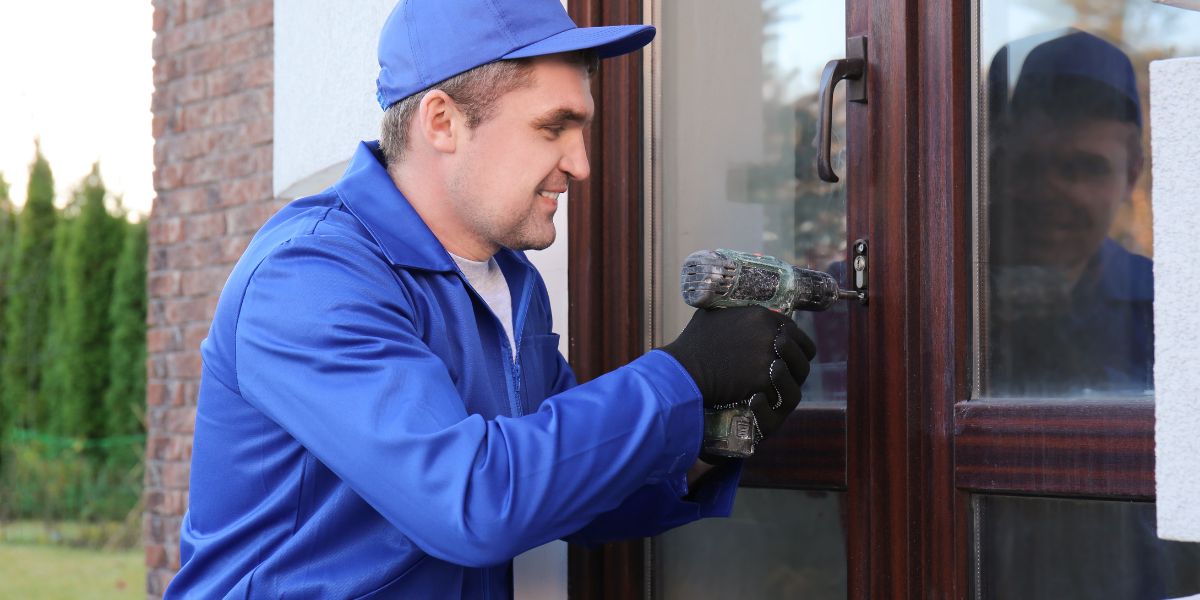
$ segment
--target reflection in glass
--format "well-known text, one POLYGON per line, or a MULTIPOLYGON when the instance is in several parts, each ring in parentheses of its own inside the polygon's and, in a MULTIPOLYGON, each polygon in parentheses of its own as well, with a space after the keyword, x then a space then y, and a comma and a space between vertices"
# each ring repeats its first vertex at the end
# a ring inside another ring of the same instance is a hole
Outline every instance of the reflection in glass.
POLYGON ((654 550, 658 579, 654 597, 666 600, 708 598, 802 598, 808 600, 842 600, 848 596, 841 503, 844 497, 838 493, 779 490, 741 489, 730 518, 701 521, 670 532, 656 539, 654 550))
MULTIPOLYGON (((824 62, 845 55, 844 5, 820 0, 762 0, 758 2, 729 2, 722 0, 662 2, 662 30, 671 32, 658 42, 662 54, 660 107, 655 114, 657 172, 661 187, 655 200, 661 205, 661 243, 656 303, 661 309, 659 339, 670 340, 685 326, 693 311, 681 301, 677 282, 683 259, 695 250, 721 248, 764 253, 803 267, 827 271, 844 258, 846 249, 844 185, 823 183, 816 176, 817 91, 824 62)), ((797 319, 818 345, 818 355, 805 388, 805 400, 844 400, 845 391, 846 317, 844 311, 836 314, 797 314, 797 319)), ((845 174, 844 110, 834 110, 834 169, 845 174)), ((834 101, 844 107, 840 90, 834 101)))
POLYGON ((1165 541, 1155 537, 1155 505, 1147 503, 991 496, 973 497, 974 526, 975 599, 1063 600, 1082 599, 1163 599, 1200 594, 1200 544, 1165 541))
POLYGON ((984 197, 983 260, 985 268, 980 305, 983 314, 978 339, 984 357, 978 387, 991 396, 1067 396, 1144 394, 1153 389, 1153 290, 1149 210, 1147 63, 1197 45, 1177 19, 1162 18, 1173 9, 1117 0, 1043 2, 983 0, 980 13, 984 59, 980 175, 984 197))

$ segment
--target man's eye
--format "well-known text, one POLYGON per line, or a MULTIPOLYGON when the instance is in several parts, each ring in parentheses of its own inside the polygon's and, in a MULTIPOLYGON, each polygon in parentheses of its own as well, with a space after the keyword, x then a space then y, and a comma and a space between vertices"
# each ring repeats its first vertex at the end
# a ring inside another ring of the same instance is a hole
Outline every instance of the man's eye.
POLYGON ((561 126, 544 126, 542 129, 549 135, 552 137, 557 137, 563 132, 564 128, 561 126))

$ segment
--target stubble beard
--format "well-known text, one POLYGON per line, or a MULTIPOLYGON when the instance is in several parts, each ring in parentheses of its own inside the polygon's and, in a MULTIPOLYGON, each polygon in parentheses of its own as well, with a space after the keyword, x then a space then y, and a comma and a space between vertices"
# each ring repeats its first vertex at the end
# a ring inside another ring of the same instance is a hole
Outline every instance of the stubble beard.
POLYGON ((490 203, 486 193, 481 195, 472 183, 478 174, 469 169, 454 172, 448 182, 448 191, 458 217, 469 233, 489 247, 499 246, 518 251, 531 250, 544 250, 556 240, 556 230, 553 222, 554 210, 547 215, 536 190, 531 192, 532 197, 519 216, 501 206, 490 203))
POLYGON ((510 249, 519 251, 530 250, 543 250, 551 245, 555 239, 556 233, 552 220, 553 214, 548 217, 543 217, 538 209, 538 205, 534 204, 527 213, 510 227, 503 228, 507 231, 499 237, 501 245, 510 249), (544 218, 549 221, 543 224, 544 218))
POLYGON ((464 194, 460 181, 452 187, 452 195, 456 204, 456 211, 470 233, 489 246, 499 246, 519 251, 530 250, 542 250, 550 246, 556 238, 556 233, 553 223, 553 213, 544 217, 536 200, 521 215, 516 217, 499 207, 488 205, 482 198, 473 198, 468 194, 464 194))

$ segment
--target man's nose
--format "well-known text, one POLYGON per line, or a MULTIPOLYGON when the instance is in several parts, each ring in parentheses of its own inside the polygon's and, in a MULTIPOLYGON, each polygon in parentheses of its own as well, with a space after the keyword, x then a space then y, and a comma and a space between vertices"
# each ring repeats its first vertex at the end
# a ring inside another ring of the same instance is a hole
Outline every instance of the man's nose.
POLYGON ((572 134, 567 148, 560 160, 559 168, 574 180, 579 181, 586 180, 590 175, 590 167, 582 129, 572 134))

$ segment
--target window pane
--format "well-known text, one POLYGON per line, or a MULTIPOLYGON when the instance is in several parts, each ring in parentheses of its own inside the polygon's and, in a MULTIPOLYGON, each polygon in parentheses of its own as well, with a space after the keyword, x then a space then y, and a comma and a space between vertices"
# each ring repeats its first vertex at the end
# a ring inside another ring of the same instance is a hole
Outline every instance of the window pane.
POLYGON ((847 586, 842 509, 844 495, 831 492, 808 492, 784 490, 740 489, 731 518, 701 521, 670 532, 655 539, 656 598, 688 600, 699 598, 803 598, 809 600, 844 600, 847 596, 847 586))
POLYGON ((1157 539, 1155 532, 1155 505, 1148 503, 1072 500, 976 495, 973 499, 974 535, 975 598, 1019 598, 1023 600, 1120 599, 1156 599, 1175 598, 1200 593, 1200 544, 1174 542, 1157 539))
POLYGON ((980 263, 977 393, 990 396, 1124 396, 1145 394, 1152 390, 1153 339, 1148 96, 1148 61, 1200 52, 1200 13, 1133 0, 980 0, 980 94, 977 175, 980 197, 979 259, 980 263))
MULTIPOLYGON (((763 0, 759 2, 729 2, 725 0, 690 0, 686 2, 662 2, 662 36, 659 42, 661 102, 655 112, 657 198, 661 212, 660 265, 655 292, 660 312, 660 341, 670 341, 680 332, 694 311, 679 298, 679 271, 684 259, 695 250, 723 248, 768 254, 800 266, 820 270, 840 269, 846 250, 844 185, 820 182, 815 171, 818 84, 825 62, 845 55, 844 4, 818 0, 763 0)), ((796 314, 802 328, 813 336, 820 350, 804 392, 807 400, 844 400, 847 321, 844 307, 820 315, 796 314)), ((845 180, 844 109, 834 110, 834 168, 845 180)), ((845 106, 840 87, 834 106, 845 106)))

